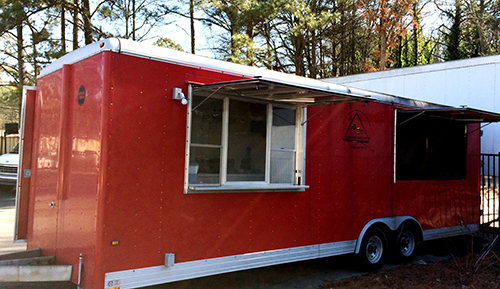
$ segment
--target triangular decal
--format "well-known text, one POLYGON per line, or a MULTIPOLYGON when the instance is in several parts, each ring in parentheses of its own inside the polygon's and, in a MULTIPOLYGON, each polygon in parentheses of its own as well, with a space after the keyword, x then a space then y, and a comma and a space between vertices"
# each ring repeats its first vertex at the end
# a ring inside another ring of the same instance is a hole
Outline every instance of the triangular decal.
POLYGON ((353 117, 348 127, 343 139, 345 141, 362 142, 366 143, 368 142, 370 138, 359 115, 356 113, 353 117))

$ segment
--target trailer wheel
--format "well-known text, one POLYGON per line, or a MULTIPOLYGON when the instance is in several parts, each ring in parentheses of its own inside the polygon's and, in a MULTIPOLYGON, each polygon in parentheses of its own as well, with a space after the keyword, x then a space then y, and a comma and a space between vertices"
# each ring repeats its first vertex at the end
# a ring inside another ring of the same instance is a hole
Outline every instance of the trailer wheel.
POLYGON ((361 259, 362 264, 365 269, 369 271, 374 271, 380 269, 383 264, 384 264, 387 253, 387 240, 385 235, 383 231, 377 227, 373 227, 368 230, 365 235, 362 242, 361 249, 359 255, 361 259))
POLYGON ((398 233, 395 245, 395 254, 396 260, 405 263, 410 262, 415 256, 416 250, 416 246, 417 242, 416 241, 415 232, 412 226, 408 224, 403 224, 398 233))

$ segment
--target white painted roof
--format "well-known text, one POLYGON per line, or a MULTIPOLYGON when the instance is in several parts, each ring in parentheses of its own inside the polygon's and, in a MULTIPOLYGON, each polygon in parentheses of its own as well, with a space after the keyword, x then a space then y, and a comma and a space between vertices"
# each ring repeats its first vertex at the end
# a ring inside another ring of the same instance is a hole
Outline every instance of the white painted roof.
POLYGON ((457 69, 468 68, 492 64, 500 64, 500 55, 491 55, 493 56, 488 56, 466 59, 443 62, 429 64, 410 67, 400 68, 382 71, 378 71, 345 76, 323 79, 326 82, 339 84, 348 83, 354 83, 362 81, 379 80, 379 81, 386 78, 402 77, 412 75, 425 74, 434 72, 455 70, 457 69))

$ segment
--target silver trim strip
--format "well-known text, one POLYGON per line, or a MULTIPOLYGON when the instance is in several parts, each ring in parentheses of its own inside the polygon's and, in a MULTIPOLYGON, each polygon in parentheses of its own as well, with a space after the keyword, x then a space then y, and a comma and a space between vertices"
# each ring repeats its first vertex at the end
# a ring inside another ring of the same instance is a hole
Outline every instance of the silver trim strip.
POLYGON ((469 225, 455 226, 436 229, 432 229, 423 231, 423 237, 424 241, 436 239, 449 237, 463 235, 471 235, 480 230, 479 224, 471 224, 469 225))
POLYGON ((237 255, 210 259, 178 263, 174 264, 172 267, 158 266, 107 273, 105 275, 105 288, 107 289, 118 285, 121 289, 134 288, 172 282, 189 279, 213 275, 268 266, 332 256, 354 252, 355 240, 291 248, 237 255))
MULTIPOLYGON (((382 221, 392 229, 390 230, 396 230, 403 221, 414 218, 407 216, 376 219, 368 223, 365 227, 357 240, 352 240, 291 248, 236 255, 224 257, 178 263, 170 267, 163 266, 165 265, 106 273, 105 276, 105 289, 118 286, 122 289, 131 288, 136 288, 190 279, 225 273, 256 268, 287 263, 314 259, 339 255, 353 253, 357 248, 358 240, 362 240, 363 234, 370 225, 382 221)), ((427 230, 423 232, 424 240, 430 240, 438 238, 448 237, 472 233, 476 230, 479 230, 479 224, 474 224, 470 225, 458 226, 427 230)))

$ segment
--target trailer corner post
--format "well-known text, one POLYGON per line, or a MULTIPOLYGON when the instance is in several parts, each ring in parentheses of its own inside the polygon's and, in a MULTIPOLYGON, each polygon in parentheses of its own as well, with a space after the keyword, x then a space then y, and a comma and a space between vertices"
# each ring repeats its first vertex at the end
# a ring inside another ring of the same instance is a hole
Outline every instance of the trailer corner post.
MULTIPOLYGON (((100 269, 103 264, 103 254, 99 253, 104 251, 104 243, 99 241, 101 237, 105 235, 105 222, 104 218, 106 199, 108 192, 108 185, 107 181, 108 173, 109 149, 108 143, 109 139, 110 111, 106 108, 110 107, 113 100, 112 87, 112 76, 113 63, 112 52, 104 52, 103 57, 103 86, 101 118, 101 137, 100 160, 99 168, 100 174, 98 184, 96 227, 95 234, 96 241, 95 252, 99 252, 94 255, 94 264, 93 271, 94 276, 97 271, 96 267, 100 269)), ((105 280, 94 277, 92 281, 82 280, 83 283, 89 282, 93 285, 85 285, 87 288, 93 286, 98 289, 105 280)))
POLYGON ((72 113, 70 111, 72 107, 70 100, 71 90, 71 81, 72 65, 64 64, 62 70, 62 94, 60 118, 59 139, 58 177, 57 186, 57 199, 62 200, 66 199, 66 192, 68 188, 67 176, 69 169, 71 158, 68 146, 72 146, 69 139, 71 135, 70 131, 72 122, 70 118, 72 113))

